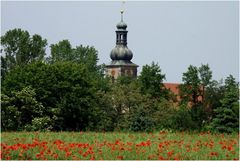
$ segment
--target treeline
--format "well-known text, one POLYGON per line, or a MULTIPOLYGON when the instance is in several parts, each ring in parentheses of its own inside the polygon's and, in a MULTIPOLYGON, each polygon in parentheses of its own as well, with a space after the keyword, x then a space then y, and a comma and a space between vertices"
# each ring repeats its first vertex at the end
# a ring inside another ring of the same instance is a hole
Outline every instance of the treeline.
POLYGON ((239 125, 239 86, 232 74, 225 79, 224 83, 212 80, 212 72, 207 64, 197 67, 190 65, 187 71, 183 75, 182 79, 183 83, 179 86, 180 92, 180 99, 173 93, 169 90, 165 88, 163 82, 166 76, 162 72, 159 65, 153 62, 152 64, 143 66, 142 71, 136 80, 128 77, 121 77, 113 84, 108 77, 104 76, 104 65, 98 65, 98 55, 97 50, 93 47, 80 45, 73 48, 68 40, 63 40, 55 44, 50 45, 51 52, 49 56, 46 55, 47 40, 36 34, 32 36, 26 31, 19 29, 8 30, 1 38, 1 127, 2 131, 19 131, 23 130, 32 131, 60 131, 64 130, 73 131, 87 130, 96 131, 112 131, 116 130, 137 131, 150 131, 163 129, 180 130, 195 130, 199 131, 208 130, 219 132, 231 132, 238 131, 239 125))

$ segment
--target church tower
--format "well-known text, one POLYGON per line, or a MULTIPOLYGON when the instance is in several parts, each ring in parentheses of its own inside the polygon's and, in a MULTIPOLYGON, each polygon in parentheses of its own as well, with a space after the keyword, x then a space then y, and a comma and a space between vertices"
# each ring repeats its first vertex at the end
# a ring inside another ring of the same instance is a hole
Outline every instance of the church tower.
POLYGON ((113 80, 118 78, 120 76, 125 76, 136 77, 137 75, 137 67, 139 66, 131 62, 133 55, 132 51, 127 47, 127 35, 128 31, 126 30, 127 26, 127 25, 123 20, 123 10, 121 10, 121 21, 115 26, 117 27, 116 34, 116 45, 112 50, 110 56, 110 57, 112 60, 110 64, 108 65, 106 65, 106 75, 111 77, 113 80))

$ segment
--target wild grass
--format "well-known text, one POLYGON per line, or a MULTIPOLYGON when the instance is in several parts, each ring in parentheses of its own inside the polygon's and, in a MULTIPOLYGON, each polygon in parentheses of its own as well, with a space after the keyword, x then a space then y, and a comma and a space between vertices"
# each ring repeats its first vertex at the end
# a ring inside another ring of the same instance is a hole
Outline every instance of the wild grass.
POLYGON ((149 133, 105 132, 5 132, 1 133, 1 159, 8 160, 6 159, 17 160, 45 160, 43 159, 52 160, 122 160, 120 159, 129 160, 235 160, 239 160, 239 134, 219 134, 203 133, 173 132, 162 131, 160 132, 149 133))

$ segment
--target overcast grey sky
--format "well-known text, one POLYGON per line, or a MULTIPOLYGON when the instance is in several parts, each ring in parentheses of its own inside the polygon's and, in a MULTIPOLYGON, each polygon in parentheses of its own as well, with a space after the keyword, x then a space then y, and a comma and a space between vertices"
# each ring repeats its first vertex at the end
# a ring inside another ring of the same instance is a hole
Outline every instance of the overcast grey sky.
MULTIPOLYGON (((182 82, 182 73, 187 71, 187 67, 191 64, 197 66, 208 63, 213 73, 213 78, 219 80, 231 74, 239 80, 239 5, 237 1, 229 2, 212 2, 202 1, 198 2, 188 1, 182 2, 178 1, 176 2, 170 1, 140 2, 126 1, 125 6, 124 20, 128 25, 128 47, 133 51, 133 57, 132 61, 140 66, 139 72, 144 64, 149 64, 153 61, 158 63, 163 71, 166 75, 166 82, 182 82)), ((65 1, 59 2, 31 2, 27 1, 19 2, 7 1, 1 3, 1 35, 10 29, 19 28, 29 31, 31 35, 34 34, 39 34, 48 40, 48 45, 52 44, 64 39, 68 39, 71 43, 73 47, 80 44, 94 46, 99 52, 99 63, 110 63, 110 52, 115 45, 115 35, 116 25, 120 20, 120 16, 121 2, 89 2, 79 1, 69 2, 65 1)))

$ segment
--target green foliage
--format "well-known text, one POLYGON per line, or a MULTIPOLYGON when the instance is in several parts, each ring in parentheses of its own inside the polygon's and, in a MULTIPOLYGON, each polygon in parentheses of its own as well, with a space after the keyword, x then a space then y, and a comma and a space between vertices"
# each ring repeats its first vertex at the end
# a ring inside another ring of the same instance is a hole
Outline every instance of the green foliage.
POLYGON ((150 98, 145 96, 145 99, 141 101, 141 104, 137 107, 130 111, 130 119, 129 117, 130 123, 130 130, 135 131, 150 131, 164 129, 170 128, 170 124, 169 120, 174 114, 173 104, 171 103, 167 100, 163 98, 160 100, 156 99, 154 100, 150 98))
POLYGON ((146 107, 140 106, 139 107, 135 109, 133 114, 132 115, 130 126, 130 130, 135 131, 152 131, 154 129, 155 125, 152 117, 151 116, 150 110, 147 110, 146 107))
POLYGON ((237 130, 239 125, 239 87, 234 78, 230 75, 225 81, 225 85, 212 80, 212 72, 208 65, 202 65, 198 68, 194 66, 190 65, 187 72, 183 73, 183 84, 179 86, 181 100, 180 107, 177 103, 176 96, 169 90, 164 87, 163 81, 165 77, 161 70, 159 65, 153 62, 152 64, 143 66, 142 71, 138 79, 124 76, 120 77, 113 84, 109 78, 104 76, 105 64, 97 65, 98 61, 98 51, 93 47, 78 45, 74 49, 68 40, 63 40, 51 45, 51 55, 43 63, 47 41, 38 35, 30 36, 28 32, 20 29, 15 29, 7 32, 1 39, 1 44, 3 48, 1 59, 2 89, 1 102, 2 130, 7 131, 19 130, 36 131, 63 130, 76 130, 111 131, 115 130, 148 131, 165 129, 184 130, 200 130, 206 127, 219 132, 232 132, 237 130))
POLYGON ((142 71, 139 77, 138 78, 140 86, 141 92, 144 94, 148 94, 152 97, 160 97, 166 95, 162 93, 166 92, 164 91, 163 80, 165 79, 165 75, 161 73, 161 70, 159 65, 152 62, 152 64, 151 65, 147 65, 143 66, 142 71))
POLYGON ((208 64, 204 65, 202 64, 199 68, 198 70, 201 82, 201 83, 204 87, 208 86, 211 82, 212 76, 212 71, 211 71, 209 66, 208 64))
POLYGON ((192 103, 193 105, 197 105, 200 103, 204 103, 206 106, 207 102, 206 103, 205 100, 206 88, 210 86, 212 83, 212 72, 209 67, 207 63, 207 65, 203 65, 203 64, 198 68, 195 66, 190 65, 187 72, 183 73, 183 78, 182 76, 183 83, 184 84, 180 85, 180 95, 182 99, 182 103, 192 103))
POLYGON ((212 98, 219 98, 220 93, 216 93, 219 88, 216 86, 218 85, 216 81, 212 81, 212 72, 209 67, 208 64, 203 66, 203 64, 198 68, 195 66, 190 65, 187 72, 183 73, 183 83, 184 84, 180 85, 180 90, 181 104, 186 104, 189 108, 190 106, 190 111, 192 121, 196 124, 195 128, 197 129, 201 129, 209 120, 212 116, 212 111, 213 105, 218 104, 217 100, 213 100, 212 98))
POLYGON ((8 130, 13 131, 17 129, 18 129, 18 125, 20 122, 20 118, 21 114, 18 110, 18 108, 14 105, 12 103, 14 100, 15 99, 7 96, 8 95, 1 94, 1 127, 2 131, 4 131, 8 130))
POLYGON ((56 44, 51 44, 51 62, 64 61, 71 61, 73 59, 72 52, 72 47, 69 41, 67 40, 64 40, 60 41, 56 44))
POLYGON ((183 73, 183 77, 182 78, 183 84, 180 85, 180 95, 183 103, 185 103, 192 102, 194 105, 198 103, 198 98, 200 94, 200 79, 198 75, 198 71, 197 67, 190 65, 187 72, 183 73))
POLYGON ((135 85, 137 83, 135 78, 128 76, 119 76, 116 81, 117 82, 122 85, 128 85, 132 83, 132 85, 134 81, 135 85))
POLYGON ((171 129, 183 131, 186 130, 192 130, 196 128, 195 122, 193 121, 190 109, 186 108, 186 105, 181 105, 177 111, 176 109, 176 113, 171 117, 173 118, 170 118, 169 125, 171 128, 171 129))
POLYGON ((43 114, 44 108, 42 104, 37 101, 35 97, 36 95, 35 91, 29 87, 25 87, 20 91, 16 91, 11 92, 11 96, 9 96, 2 94, 1 111, 2 123, 1 121, 2 129, 5 130, 18 130, 25 129, 25 125, 31 124, 32 120, 33 120, 37 117, 41 117, 43 114))
POLYGON ((128 117, 129 111, 140 103, 142 99, 142 97, 138 89, 134 88, 133 84, 127 85, 118 83, 114 83, 113 85, 112 83, 110 90, 103 93, 99 93, 99 100, 101 108, 104 112, 103 117, 108 118, 108 123, 110 123, 112 127, 114 127, 117 129, 121 129, 125 128, 125 130, 128 126, 128 117))
POLYGON ((29 31, 24 31, 20 29, 14 29, 6 32, 5 35, 1 36, 1 45, 3 49, 3 56, 1 56, 1 60, 3 63, 1 64, 2 72, 2 76, 4 76, 7 71, 8 71, 17 65, 22 65, 30 63, 36 60, 39 61, 39 60, 43 60, 45 54, 45 49, 47 44, 47 40, 42 38, 41 36, 36 34, 31 37, 28 32, 29 31))
POLYGON ((1 80, 3 80, 7 72, 7 62, 6 57, 5 59, 2 55, 1 57, 1 80))
POLYGON ((210 118, 212 116, 212 112, 215 108, 220 106, 221 104, 220 100, 223 98, 224 94, 224 87, 221 82, 213 81, 212 81, 206 89, 204 102, 204 106, 206 107, 208 117, 210 118))
POLYGON ((49 125, 51 124, 51 120, 50 117, 46 116, 44 117, 37 117, 32 120, 32 125, 31 130, 35 131, 42 130, 50 130, 53 128, 49 125))
POLYGON ((63 41, 59 41, 57 44, 53 44, 49 47, 51 47, 51 57, 49 58, 49 62, 54 63, 54 62, 63 61, 69 61, 80 64, 84 64, 90 71, 94 71, 99 70, 99 68, 101 67, 97 66, 98 58, 98 54, 97 50, 93 47, 85 46, 87 47, 80 45, 81 46, 76 46, 76 48, 73 48, 68 40, 61 40, 63 41))
POLYGON ((25 87, 30 85, 34 88, 36 92, 36 96, 37 100, 43 104, 45 108, 44 111, 45 115, 56 121, 52 127, 59 130, 66 129, 84 129, 88 125, 91 116, 91 112, 97 103, 95 103, 94 94, 97 88, 94 85, 95 80, 92 78, 90 73, 87 69, 83 64, 77 64, 69 62, 60 62, 52 64, 45 64, 40 62, 36 62, 20 68, 21 67, 16 68, 9 73, 3 83, 3 92, 7 94, 11 91, 19 90, 25 87), (56 108, 58 110, 53 110, 56 108))
POLYGON ((97 50, 93 47, 91 47, 87 46, 85 47, 81 45, 80 46, 76 46, 76 47, 74 50, 73 48, 74 62, 79 63, 85 64, 88 68, 89 70, 90 68, 92 72, 93 71, 99 69, 98 65, 97 67, 98 58, 98 54, 97 50))
POLYGON ((155 104, 156 104, 154 109, 150 115, 153 119, 155 123, 155 129, 171 129, 171 123, 170 119, 175 115, 176 111, 174 103, 171 100, 162 98, 160 101, 156 101, 155 104))
POLYGON ((142 94, 136 81, 133 80, 128 83, 124 81, 129 79, 121 77, 118 81, 111 85, 110 90, 105 93, 99 93, 99 103, 103 112, 101 116, 103 121, 99 121, 105 124, 97 126, 105 130, 119 130, 142 131, 151 131, 155 129, 161 129, 169 126, 167 123, 169 118, 172 117, 174 110, 170 107, 174 106, 170 102, 165 99, 154 99, 142 94))
POLYGON ((202 128, 202 126, 203 128, 208 119, 205 109, 206 108, 202 105, 204 104, 199 104, 190 108, 190 112, 192 120, 193 121, 195 126, 194 128, 197 130, 203 129, 202 128))
POLYGON ((210 125, 210 129, 214 131, 221 132, 229 132, 238 131, 239 129, 239 89, 238 85, 232 75, 231 75, 225 79, 225 88, 224 97, 220 100, 221 104, 221 106, 217 107, 214 111, 215 114, 213 119, 210 125))
POLYGON ((211 71, 209 66, 207 65, 209 64, 205 65, 202 64, 201 67, 200 66, 198 70, 201 82, 201 90, 202 102, 205 103, 205 91, 207 87, 211 84, 212 80, 211 81, 212 77, 212 71, 211 71))

